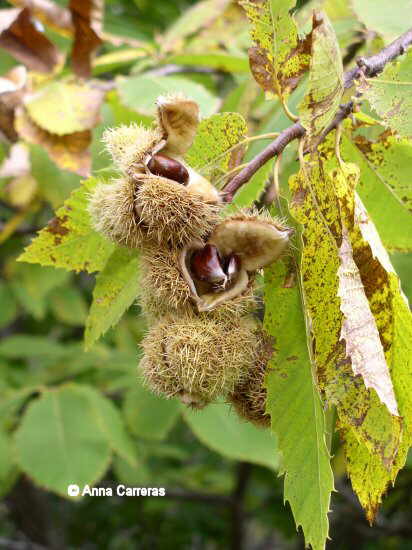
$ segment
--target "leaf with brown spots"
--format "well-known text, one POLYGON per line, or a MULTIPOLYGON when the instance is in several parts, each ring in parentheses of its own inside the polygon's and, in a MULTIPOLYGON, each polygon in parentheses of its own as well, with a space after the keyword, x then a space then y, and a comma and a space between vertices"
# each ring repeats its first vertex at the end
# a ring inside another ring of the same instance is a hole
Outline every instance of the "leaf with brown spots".
POLYGON ((362 283, 377 325, 393 385, 400 414, 403 420, 403 432, 394 464, 388 469, 384 467, 378 457, 369 451, 363 443, 347 425, 343 425, 342 435, 344 439, 348 473, 354 488, 370 522, 374 519, 383 495, 391 483, 395 481, 398 471, 404 466, 409 449, 412 444, 412 315, 400 287, 399 279, 395 273, 377 232, 360 200, 356 198, 355 213, 355 225, 351 236, 355 261, 358 266, 362 283))
POLYGON ((380 75, 372 79, 366 79, 359 88, 364 93, 364 97, 369 101, 372 107, 382 119, 385 125, 405 137, 412 137, 412 51, 410 50, 395 62, 388 64, 380 75))
POLYGON ((401 430, 400 418, 392 415, 373 389, 366 388, 363 379, 354 373, 351 356, 347 352, 345 343, 341 338, 345 320, 339 296, 339 272, 340 263, 339 252, 343 243, 344 228, 354 214, 354 184, 358 175, 356 166, 345 165, 346 173, 337 167, 334 173, 321 161, 304 165, 297 175, 291 177, 289 183, 293 196, 291 212, 295 219, 303 226, 301 262, 301 279, 313 350, 313 359, 316 369, 318 384, 326 403, 336 405, 339 418, 345 424, 351 426, 357 437, 386 467, 390 467, 396 456, 401 430))
POLYGON ((34 71, 47 73, 52 72, 55 67, 61 60, 61 56, 55 46, 36 26, 33 21, 31 12, 29 8, 19 9, 12 9, 0 10, 0 48, 4 49, 29 68, 34 71))
POLYGON ((276 94, 282 99, 286 99, 290 92, 294 90, 303 74, 309 69, 311 46, 311 38, 310 34, 303 39, 299 39, 297 26, 290 12, 295 6, 295 0, 242 0, 240 3, 245 10, 251 25, 251 37, 254 45, 249 51, 249 59, 251 70, 255 79, 265 92, 276 94))
POLYGON ((343 93, 343 68, 341 54, 335 32, 326 14, 316 11, 313 18, 312 47, 308 87, 305 95, 299 106, 300 121, 307 131, 309 137, 318 136, 332 120, 338 109, 343 93))
POLYGON ((69 9, 71 13, 74 27, 74 41, 71 55, 71 59, 74 73, 78 76, 84 78, 90 77, 91 73, 91 57, 93 53, 102 42, 98 35, 94 26, 96 16, 99 12, 96 0, 70 0, 69 5, 69 9))
POLYGON ((83 182, 82 186, 73 192, 46 227, 42 229, 20 256, 19 261, 44 265, 50 265, 76 271, 76 272, 84 270, 90 273, 101 270, 114 249, 114 245, 105 239, 92 228, 89 214, 87 210, 88 196, 98 182, 98 179, 91 178, 83 182))

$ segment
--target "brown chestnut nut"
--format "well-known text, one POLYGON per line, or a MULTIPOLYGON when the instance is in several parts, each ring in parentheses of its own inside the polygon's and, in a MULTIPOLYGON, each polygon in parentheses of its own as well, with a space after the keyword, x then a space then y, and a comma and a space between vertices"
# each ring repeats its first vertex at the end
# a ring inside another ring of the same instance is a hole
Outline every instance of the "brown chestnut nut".
POLYGON ((227 276, 222 267, 222 261, 216 246, 207 244, 204 248, 194 253, 191 259, 191 269, 194 276, 198 280, 221 285, 225 285, 227 280, 227 276))
POLYGON ((170 179, 181 184, 186 184, 189 179, 189 173, 183 164, 176 160, 165 155, 159 154, 154 154, 147 164, 148 168, 152 174, 170 179))

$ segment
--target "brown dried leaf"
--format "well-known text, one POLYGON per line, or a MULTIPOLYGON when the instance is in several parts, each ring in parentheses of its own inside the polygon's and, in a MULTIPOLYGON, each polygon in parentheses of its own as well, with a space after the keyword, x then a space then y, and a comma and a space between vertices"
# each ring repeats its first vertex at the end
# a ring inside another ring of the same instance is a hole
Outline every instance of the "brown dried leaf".
POLYGON ((339 250, 340 266, 338 270, 339 285, 338 294, 341 299, 340 309, 344 315, 341 331, 341 339, 345 341, 346 347, 346 356, 350 358, 353 371, 356 376, 361 375, 367 388, 374 388, 380 399, 394 416, 399 414, 393 387, 376 323, 368 302, 360 274, 352 255, 352 248, 347 231, 344 231, 341 246, 339 250))
POLYGON ((14 142, 17 140, 17 134, 14 127, 14 113, 15 107, 21 103, 25 92, 27 80, 27 69, 23 66, 17 66, 10 70, 7 74, 0 78, 0 131, 9 141, 14 142))
POLYGON ((87 150, 91 142, 91 130, 86 130, 60 136, 48 132, 42 129, 31 120, 24 108, 20 107, 16 112, 15 126, 18 133, 21 137, 30 143, 41 145, 48 153, 53 160, 60 168, 71 171, 85 177, 89 177, 91 170, 91 153, 87 150))
POLYGON ((73 27, 70 13, 68 10, 51 0, 8 0, 14 5, 23 8, 29 8, 31 12, 37 19, 57 32, 65 36, 71 36, 73 33, 73 27))
POLYGON ((93 53, 102 42, 95 30, 95 26, 98 12, 96 0, 70 0, 69 7, 72 17, 74 28, 74 42, 71 55, 73 70, 76 75, 80 77, 87 78, 91 75, 91 58, 93 53))
POLYGON ((32 15, 30 9, 24 8, 23 10, 17 9, 0 10, 0 46, 33 71, 43 72, 47 73, 52 71, 59 62, 61 57, 56 47, 35 25, 32 20, 32 15))

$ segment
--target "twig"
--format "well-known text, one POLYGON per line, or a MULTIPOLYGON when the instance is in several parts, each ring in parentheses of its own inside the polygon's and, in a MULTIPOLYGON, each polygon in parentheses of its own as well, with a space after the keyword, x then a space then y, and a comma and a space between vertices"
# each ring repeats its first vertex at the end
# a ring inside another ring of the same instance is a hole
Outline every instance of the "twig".
MULTIPOLYGON (((281 132, 279 136, 253 159, 248 163, 246 167, 227 183, 222 192, 224 202, 231 202, 235 194, 241 186, 248 182, 251 177, 267 162, 273 157, 279 155, 291 141, 303 137, 307 131, 298 121, 281 132)), ((408 47, 412 44, 412 29, 410 29, 388 46, 376 54, 368 58, 359 58, 357 62, 357 66, 344 74, 344 88, 347 89, 351 88, 357 79, 362 75, 368 78, 372 78, 381 72, 388 63, 404 53, 408 47)), ((321 139, 317 145, 351 113, 355 104, 351 101, 340 106, 339 110, 332 122, 321 134, 321 139)))
POLYGON ((252 470, 252 465, 247 462, 240 462, 237 467, 236 485, 232 494, 232 527, 231 546, 232 550, 241 550, 246 547, 244 533, 244 498, 252 470))

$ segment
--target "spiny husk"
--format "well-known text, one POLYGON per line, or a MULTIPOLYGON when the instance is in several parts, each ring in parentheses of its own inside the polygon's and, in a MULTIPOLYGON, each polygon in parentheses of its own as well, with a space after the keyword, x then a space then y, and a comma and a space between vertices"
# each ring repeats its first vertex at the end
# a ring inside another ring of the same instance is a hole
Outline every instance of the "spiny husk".
POLYGON ((201 239, 211 231, 219 219, 219 205, 205 203, 200 196, 190 192, 182 185, 165 178, 153 176, 141 176, 142 185, 137 188, 136 203, 140 213, 140 217, 147 230, 148 238, 164 245, 169 245, 174 248, 180 248, 192 240, 201 239))
POLYGON ((162 131, 158 128, 146 128, 142 125, 132 124, 127 126, 123 125, 105 130, 102 140, 105 144, 107 151, 111 154, 113 161, 118 168, 125 173, 128 173, 131 167, 135 167, 140 164, 144 165, 147 155, 151 153, 162 140, 162 131))
POLYGON ((255 352, 258 342, 255 321, 249 318, 234 318, 229 322, 193 316, 167 316, 154 325, 142 342, 145 358, 141 364, 146 381, 153 391, 169 397, 178 396, 186 403, 199 408, 214 400, 220 395, 225 395, 234 391, 235 386, 241 382, 254 360, 255 352))
POLYGON ((140 299, 140 304, 148 319, 155 319, 170 313, 177 313, 198 316, 202 318, 212 318, 218 320, 230 320, 233 316, 240 317, 254 311, 256 304, 256 300, 254 295, 253 280, 249 280, 249 284, 244 293, 224 303, 212 311, 203 313, 197 311, 197 302, 193 298, 191 291, 179 267, 179 252, 173 249, 160 248, 154 245, 145 245, 142 249, 140 260, 140 281, 139 285, 140 299))
POLYGON ((120 178, 109 184, 103 183, 98 184, 91 195, 89 201, 88 209, 92 219, 92 223, 95 230, 103 234, 105 237, 119 245, 133 248, 139 247, 146 237, 146 233, 141 225, 135 210, 135 196, 136 184, 125 178, 120 178))
POLYGON ((195 136, 199 120, 199 107, 197 103, 180 93, 157 97, 157 104, 157 122, 159 127, 163 133, 163 136, 166 140, 166 144, 162 152, 167 155, 175 156, 178 155, 184 155, 192 143, 195 136))
POLYGON ((217 247, 222 255, 226 256, 232 253, 237 254, 241 260, 241 266, 248 271, 254 271, 272 263, 284 252, 289 242, 292 230, 286 227, 280 220, 273 218, 267 213, 260 214, 255 211, 251 213, 240 212, 229 216, 216 227, 210 237, 209 242, 217 247))
POLYGON ((258 331, 257 336, 259 341, 255 352, 255 361, 249 369, 248 375, 237 384, 233 392, 229 393, 228 398, 230 403, 232 403, 237 413, 240 417, 245 419, 260 427, 270 427, 270 415, 266 413, 266 405, 267 391, 264 385, 265 378, 268 363, 273 352, 273 348, 269 339, 262 331, 258 331))
POLYGON ((170 313, 186 312, 188 310, 193 310, 190 291, 178 268, 178 251, 160 247, 147 245, 143 247, 140 259, 140 281, 139 285, 140 299, 141 306, 145 314, 150 318, 155 318, 170 313))

